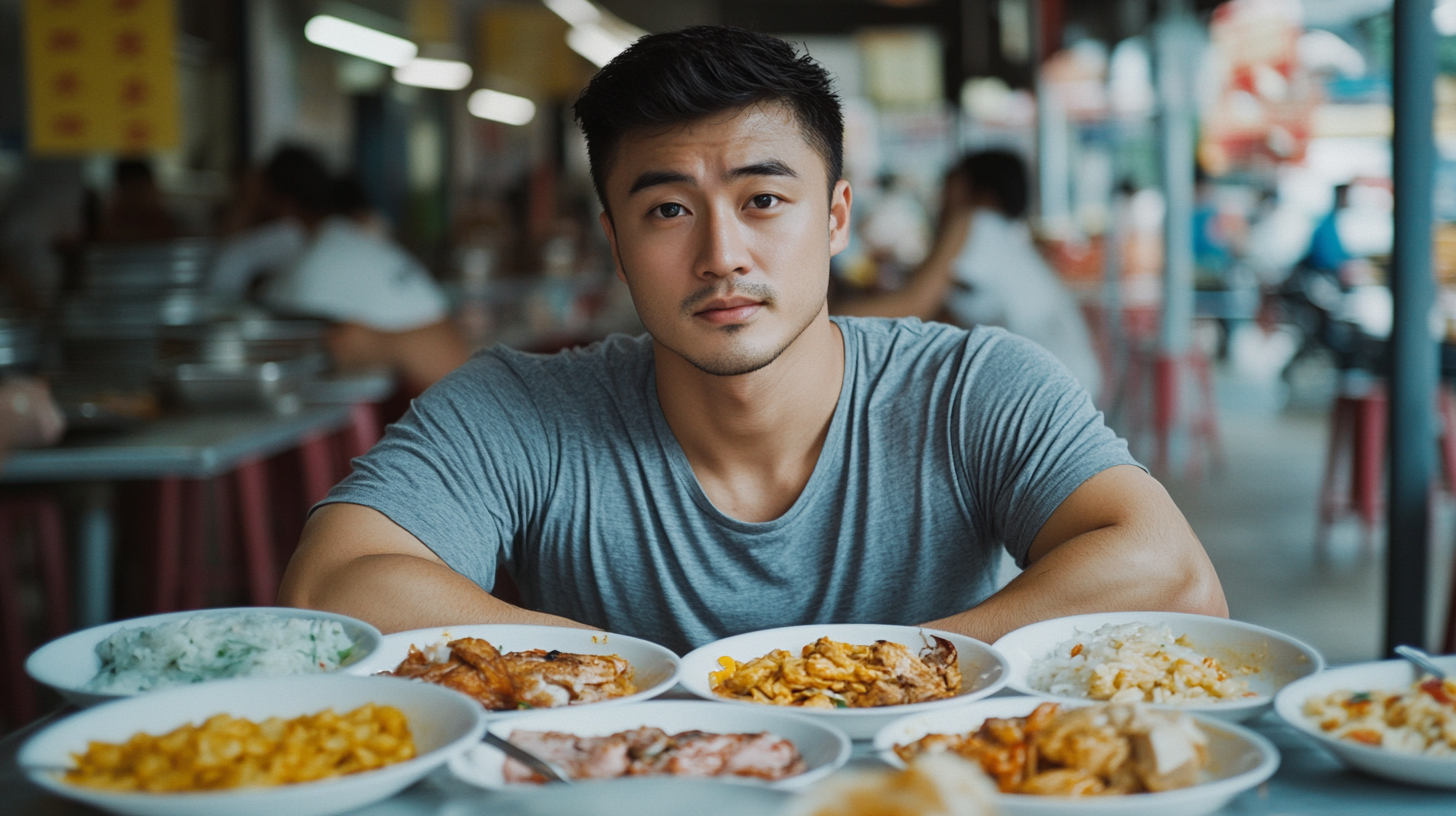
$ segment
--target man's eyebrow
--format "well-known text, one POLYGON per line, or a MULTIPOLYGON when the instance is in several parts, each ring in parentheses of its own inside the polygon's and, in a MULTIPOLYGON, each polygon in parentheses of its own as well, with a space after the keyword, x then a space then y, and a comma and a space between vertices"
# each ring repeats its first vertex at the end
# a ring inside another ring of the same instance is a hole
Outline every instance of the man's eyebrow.
POLYGON ((629 197, 644 189, 659 185, 681 183, 694 184, 695 180, 686 174, 674 171, 646 171, 637 177, 631 186, 628 193, 629 197))
POLYGON ((782 176, 797 178, 798 174, 792 169, 781 161, 773 159, 731 169, 726 174, 727 180, 734 180, 756 176, 782 176))

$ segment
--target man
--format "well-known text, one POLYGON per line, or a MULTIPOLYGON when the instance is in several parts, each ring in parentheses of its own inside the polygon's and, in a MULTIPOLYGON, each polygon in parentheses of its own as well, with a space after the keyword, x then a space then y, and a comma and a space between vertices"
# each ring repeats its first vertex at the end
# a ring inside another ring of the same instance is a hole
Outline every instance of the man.
POLYGON ((1107 609, 1170 609, 1226 615, 1221 589, 1201 546, 1163 489, 1135 465, 1072 378, 1037 347, 998 330, 963 330, 912 320, 829 320, 826 304, 830 257, 847 242, 852 191, 840 177, 842 121, 824 69, 779 40, 733 28, 703 27, 643 38, 597 74, 576 104, 617 266, 649 333, 545 358, 501 349, 483 353, 430 389, 312 516, 282 587, 282 602, 357 615, 388 631, 471 622, 594 625, 684 650, 738 631, 832 620, 924 623, 990 640, 1029 622, 1059 615, 1107 609), (529 610, 490 596, 503 549, 529 610), (1027 569, 993 596, 996 548, 1004 545, 1027 569))
POLYGON ((263 223, 226 243, 213 267, 211 287, 220 298, 244 298, 259 272, 277 272, 262 292, 267 305, 281 314, 325 318, 332 324, 325 341, 335 365, 345 369, 383 367, 396 371, 407 394, 416 395, 469 358, 467 343, 448 318, 447 299, 425 268, 394 241, 341 212, 338 183, 314 152, 298 147, 283 147, 267 162, 255 184, 245 190, 237 220, 263 223))

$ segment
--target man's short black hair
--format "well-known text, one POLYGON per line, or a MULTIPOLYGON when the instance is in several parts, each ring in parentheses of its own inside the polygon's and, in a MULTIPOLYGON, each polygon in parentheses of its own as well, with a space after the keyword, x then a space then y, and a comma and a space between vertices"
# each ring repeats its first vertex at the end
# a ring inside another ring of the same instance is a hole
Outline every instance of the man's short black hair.
POLYGON ((1025 163, 1016 153, 1006 150, 987 150, 970 154, 963 159, 958 168, 970 185, 973 193, 987 193, 995 200, 997 209, 1008 218, 1021 218, 1028 210, 1029 194, 1028 175, 1025 163))
POLYGON ((603 207, 607 207, 605 180, 613 155, 624 134, 632 130, 671 127, 710 115, 765 102, 779 102, 791 109, 806 139, 824 158, 831 191, 841 176, 843 164, 843 116, 828 73, 807 54, 798 55, 790 44, 776 38, 731 26, 696 26, 673 32, 644 36, 595 74, 574 105, 575 118, 586 138, 593 182, 603 207))
POLYGON ((336 188, 335 181, 320 156, 314 150, 290 144, 279 149, 264 167, 262 173, 268 186, 274 194, 291 202, 306 212, 316 215, 330 215, 336 210, 336 188))

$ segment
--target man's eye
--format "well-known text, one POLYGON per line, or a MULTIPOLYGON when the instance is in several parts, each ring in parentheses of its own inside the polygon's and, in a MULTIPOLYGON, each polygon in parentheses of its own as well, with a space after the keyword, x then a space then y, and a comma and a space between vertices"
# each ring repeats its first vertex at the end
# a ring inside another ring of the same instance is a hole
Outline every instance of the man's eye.
POLYGON ((682 205, 675 203, 665 203, 655 208, 656 214, 665 218, 674 218, 680 216, 685 213, 685 209, 682 205))
POLYGON ((754 196, 751 200, 752 206, 759 209, 766 209, 772 206, 780 200, 778 196, 770 194, 761 194, 754 196))

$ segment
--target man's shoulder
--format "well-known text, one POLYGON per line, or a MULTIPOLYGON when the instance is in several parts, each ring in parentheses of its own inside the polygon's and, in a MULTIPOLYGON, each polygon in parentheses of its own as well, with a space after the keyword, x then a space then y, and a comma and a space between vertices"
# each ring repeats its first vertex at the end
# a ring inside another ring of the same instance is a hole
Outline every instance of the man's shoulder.
POLYGON ((968 329, 950 324, 913 318, 835 317, 835 321, 844 333, 846 345, 868 358, 902 356, 985 354, 1016 355, 1035 352, 1036 345, 999 327, 977 326, 968 329))
POLYGON ((496 391, 514 391, 522 394, 564 390, 578 397, 587 396, 590 392, 604 390, 617 391, 638 386, 652 365, 652 348, 649 336, 613 335, 589 345, 547 354, 530 352, 500 345, 481 350, 439 384, 451 390, 484 388, 496 391))

